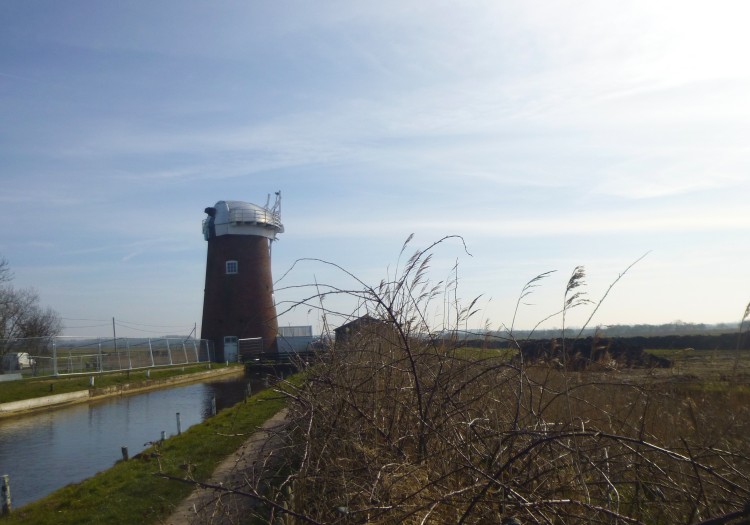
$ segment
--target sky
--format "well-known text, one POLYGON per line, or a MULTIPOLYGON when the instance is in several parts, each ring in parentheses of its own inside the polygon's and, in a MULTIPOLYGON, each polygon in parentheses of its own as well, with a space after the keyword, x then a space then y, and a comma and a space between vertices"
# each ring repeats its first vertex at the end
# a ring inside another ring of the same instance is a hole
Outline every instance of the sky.
MULTIPOLYGON (((206 251, 201 229, 204 208, 224 199, 264 204, 268 195, 281 190, 284 232, 273 246, 273 271, 281 325, 312 325, 318 334, 322 320, 316 308, 287 308, 311 294, 303 285, 317 283, 347 289, 358 286, 346 273, 312 259, 328 260, 372 286, 396 273, 407 256, 446 236, 458 235, 436 246, 429 276, 433 283, 448 282, 457 264, 458 284, 449 294, 466 304, 478 297, 474 327, 530 327, 562 308, 566 284, 576 265, 585 266, 588 305, 569 312, 566 324, 582 325, 599 302, 592 325, 739 322, 750 298, 750 59, 750 4, 743 1, 580 0, 426 1, 181 1, 7 0, 0 4, 0 197, 4 226, 0 235, 0 255, 9 261, 18 287, 32 287, 64 320, 66 335, 107 336, 116 318, 118 337, 200 332, 206 251), (530 278, 552 272, 516 310, 519 294, 530 278), (402 245, 412 233, 414 237, 399 260, 402 245)), ((353 297, 333 297, 325 305, 333 310, 363 314, 353 297)), ((426 309, 432 324, 445 323, 440 300, 426 309)), ((559 315, 541 326, 561 327, 559 315)))

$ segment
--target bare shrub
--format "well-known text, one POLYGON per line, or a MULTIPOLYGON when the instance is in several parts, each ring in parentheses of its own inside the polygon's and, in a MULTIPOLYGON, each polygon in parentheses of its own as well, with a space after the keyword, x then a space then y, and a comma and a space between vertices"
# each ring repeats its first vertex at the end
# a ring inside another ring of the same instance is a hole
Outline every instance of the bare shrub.
POLYGON ((63 329, 62 320, 57 312, 50 307, 44 308, 40 305, 40 299, 38 293, 30 288, 16 288, 11 285, 13 276, 7 259, 0 257, 0 356, 12 350, 19 339, 24 339, 24 349, 33 352, 39 352, 48 346, 52 337, 60 334, 63 329))
MULTIPOLYGON (((750 415, 745 392, 687 395, 645 373, 574 371, 552 365, 529 364, 497 350, 470 351, 461 347, 460 330, 475 313, 476 299, 463 308, 456 297, 454 282, 432 285, 427 277, 432 246, 416 252, 392 279, 351 291, 316 284, 315 293, 299 305, 322 308, 321 294, 351 293, 372 319, 321 354, 301 387, 287 389, 291 417, 287 436, 288 464, 260 518, 295 523, 502 523, 515 518, 522 523, 725 523, 744 514, 750 495, 750 415), (433 331, 427 316, 437 302, 450 303, 451 324, 433 331)), ((565 294, 564 310, 583 303, 583 268, 575 270, 565 294)), ((534 278, 522 291, 526 294, 539 278, 534 278)))

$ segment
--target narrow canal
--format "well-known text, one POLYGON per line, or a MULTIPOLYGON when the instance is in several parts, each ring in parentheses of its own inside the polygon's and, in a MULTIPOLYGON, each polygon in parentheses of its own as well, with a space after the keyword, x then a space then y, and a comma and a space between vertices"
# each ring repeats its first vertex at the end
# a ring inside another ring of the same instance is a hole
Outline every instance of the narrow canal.
POLYGON ((16 508, 40 498, 70 483, 78 482, 112 466, 117 460, 122 458, 121 447, 127 447, 131 456, 143 450, 147 442, 158 440, 164 430, 168 437, 177 434, 176 413, 180 413, 181 427, 183 431, 211 416, 212 398, 216 398, 217 411, 235 404, 243 399, 249 383, 254 394, 264 387, 259 376, 236 376, 229 379, 220 379, 128 396, 115 397, 46 412, 0 420, 0 474, 9 474, 13 506, 16 508))

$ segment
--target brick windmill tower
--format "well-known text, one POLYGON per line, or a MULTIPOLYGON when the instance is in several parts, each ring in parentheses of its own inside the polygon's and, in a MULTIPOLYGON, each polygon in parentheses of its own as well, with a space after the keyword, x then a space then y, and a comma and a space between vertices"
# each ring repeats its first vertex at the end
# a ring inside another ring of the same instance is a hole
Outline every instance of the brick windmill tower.
POLYGON ((263 352, 276 352, 277 322, 271 268, 271 246, 278 234, 284 231, 280 218, 281 197, 280 192, 276 192, 275 204, 269 208, 270 194, 264 206, 238 201, 220 201, 204 210, 208 216, 203 222, 203 235, 208 244, 201 337, 213 341, 218 361, 237 361, 239 339, 254 338, 261 344, 263 352))

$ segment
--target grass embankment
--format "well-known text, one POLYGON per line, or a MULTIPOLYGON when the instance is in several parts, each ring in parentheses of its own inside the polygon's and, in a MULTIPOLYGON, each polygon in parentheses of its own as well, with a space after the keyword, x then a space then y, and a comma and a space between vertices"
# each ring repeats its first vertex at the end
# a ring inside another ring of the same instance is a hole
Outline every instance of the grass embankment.
MULTIPOLYGON (((176 505, 194 489, 191 485, 170 480, 154 475, 158 473, 205 482, 221 461, 236 450, 259 426, 285 406, 286 397, 271 389, 259 393, 174 437, 146 450, 128 461, 120 461, 111 468, 79 483, 69 485, 36 502, 15 510, 10 516, 0 520, 4 525, 21 524, 115 524, 156 523, 170 515, 176 505)), ((290 377, 291 382, 302 382, 301 375, 290 377)))
MULTIPOLYGON (((94 373, 80 376, 27 378, 15 381, 0 382, 0 403, 24 400, 56 394, 61 394, 90 389, 89 376, 95 376, 95 388, 104 388, 128 384, 133 385, 142 384, 179 376, 196 374, 208 370, 208 365, 205 363, 182 366, 149 369, 149 377, 146 370, 135 370, 128 372, 94 373)), ((220 367, 224 369, 225 365, 212 364, 213 368, 220 367)), ((238 367, 243 367, 239 364, 229 366, 238 367)))

